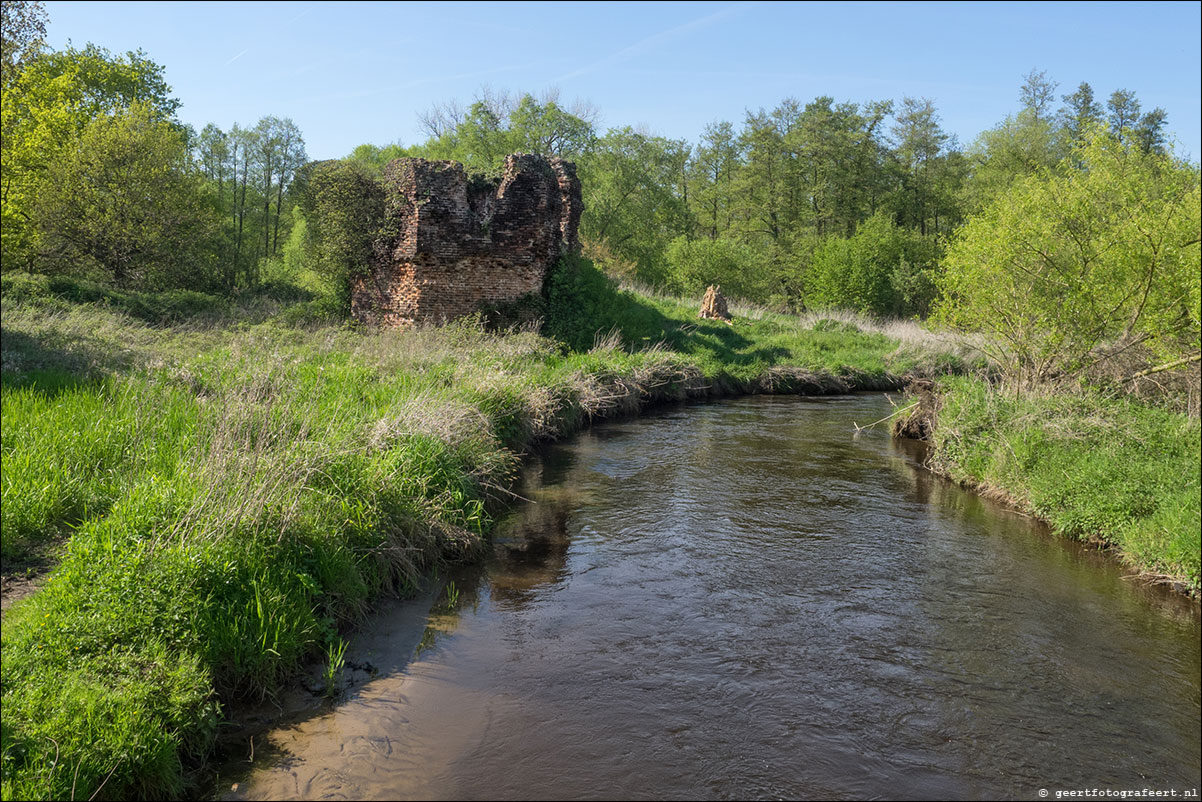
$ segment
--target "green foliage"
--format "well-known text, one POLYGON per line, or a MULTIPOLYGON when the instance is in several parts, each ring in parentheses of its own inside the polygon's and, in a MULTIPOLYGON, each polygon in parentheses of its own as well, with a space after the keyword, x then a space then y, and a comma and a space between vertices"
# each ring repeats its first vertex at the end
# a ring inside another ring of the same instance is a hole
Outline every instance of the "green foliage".
POLYGON ((869 219, 849 239, 827 238, 815 253, 808 278, 806 298, 811 306, 847 308, 881 316, 908 316, 924 314, 934 296, 934 283, 930 277, 937 255, 935 244, 915 232, 896 226, 887 215, 878 214, 869 219))
POLYGON ((772 275, 759 264, 759 255, 749 246, 739 241, 730 239, 703 239, 691 241, 684 237, 678 237, 668 245, 664 257, 669 270, 667 285, 676 292, 700 296, 710 284, 720 284, 726 297, 759 301, 766 301, 770 292, 766 282, 772 275))
POLYGON ((0 8, 0 83, 7 88, 25 62, 39 53, 44 45, 47 17, 42 2, 22 0, 4 0, 0 8))
POLYGON ((1199 178, 1197 168, 1120 144, 1116 139, 1096 129, 1088 141, 1056 170, 1019 180, 963 228, 948 249, 939 319, 960 329, 983 331, 996 338, 995 356, 1015 379, 1025 384, 1074 373, 1098 358, 1097 348, 1110 343, 1141 343, 1165 358, 1181 357, 1199 351, 1199 178))
POLYGON ((972 180, 965 185, 963 200, 967 210, 971 212, 978 211, 1003 192, 1016 180, 1054 167, 1066 154, 1066 143, 1058 134, 1052 120, 1025 109, 1016 116, 1009 116, 995 128, 982 132, 968 154, 973 167, 972 180))
POLYGON ((43 53, 27 61, 11 80, 6 80, 0 103, 0 163, 5 189, 0 206, 0 248, 4 269, 29 269, 34 264, 38 233, 27 224, 34 204, 45 187, 48 171, 73 149, 80 134, 98 116, 119 114, 139 102, 150 115, 170 121, 180 102, 170 96, 161 66, 149 61, 140 50, 119 57, 91 44, 81 50, 71 48, 43 53))
POLYGON ((404 147, 398 143, 393 143, 382 147, 369 144, 358 145, 346 159, 364 168, 377 177, 382 176, 385 166, 394 159, 413 156, 413 149, 404 147))
POLYGON ((668 242, 688 228, 688 210, 677 188, 683 177, 688 148, 685 142, 646 135, 624 127, 612 130, 599 140, 579 165, 585 210, 580 231, 581 241, 604 244, 620 261, 634 265, 636 278, 652 285, 659 285, 669 281, 663 257, 668 242))
POLYGON ((551 269, 546 282, 547 314, 543 329, 546 334, 565 343, 575 350, 589 350, 599 334, 603 334, 614 326, 627 322, 625 297, 614 281, 599 270, 587 259, 577 256, 567 256, 551 269))
POLYGON ((294 218, 293 188, 307 159, 303 138, 299 129, 291 119, 267 116, 260 119, 254 128, 245 128, 236 124, 224 132, 214 124, 207 124, 199 134, 192 137, 191 147, 195 165, 204 176, 207 198, 223 220, 221 242, 212 250, 220 265, 220 281, 224 291, 233 292, 239 287, 253 289, 264 279, 263 271, 270 261, 279 258, 281 242, 286 244, 294 218))
MULTIPOLYGON (((554 97, 539 100, 527 93, 515 99, 506 94, 487 93, 463 111, 455 104, 435 109, 422 120, 432 137, 427 143, 398 154, 459 161, 470 171, 496 177, 500 173, 507 155, 518 152, 578 159, 591 149, 595 136, 593 125, 589 120, 561 107, 554 97)), ((362 158, 377 162, 381 157, 373 157, 370 151, 357 151, 362 158)))
POLYGON ((215 212, 201 200, 200 176, 191 171, 186 146, 177 130, 159 118, 155 110, 136 102, 127 111, 95 118, 64 153, 45 172, 45 181, 32 207, 32 221, 39 234, 41 262, 62 271, 107 274, 120 288, 209 288, 215 284, 211 258, 218 222, 215 212))
POLYGON ((571 157, 587 153, 594 143, 595 135, 592 123, 562 108, 553 100, 541 103, 527 93, 519 101, 509 116, 509 127, 516 140, 518 152, 527 152, 550 156, 571 157))
POLYGON ((956 196, 963 178, 964 162, 962 154, 957 149, 949 149, 949 136, 941 127, 936 110, 931 100, 905 97, 897 113, 893 133, 897 145, 892 155, 899 170, 899 185, 888 200, 897 220, 905 226, 918 229, 921 234, 938 234, 941 230, 950 229, 957 219, 959 212, 956 196))
POLYGON ((958 479, 1002 491, 1069 537, 1099 539, 1118 547, 1127 561, 1146 570, 1171 576, 1198 590, 1200 582, 1200 464, 1197 456, 1202 445, 1198 420, 1120 399, 1109 399, 1089 393, 1015 396, 978 381, 948 380, 935 433, 933 460, 937 468, 958 479))
POLYGON ((348 309, 351 278, 366 273, 374 258, 374 247, 384 223, 386 198, 383 184, 355 162, 341 161, 327 161, 309 165, 304 176, 301 204, 312 254, 310 264, 329 281, 348 309))

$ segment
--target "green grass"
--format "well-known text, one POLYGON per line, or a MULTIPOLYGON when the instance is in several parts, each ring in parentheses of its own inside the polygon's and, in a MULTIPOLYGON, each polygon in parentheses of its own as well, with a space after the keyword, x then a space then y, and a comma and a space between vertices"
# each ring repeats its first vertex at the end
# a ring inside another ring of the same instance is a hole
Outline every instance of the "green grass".
POLYGON ((407 332, 367 332, 323 322, 322 301, 279 291, 217 307, 197 298, 191 314, 161 312, 172 298, 124 295, 85 283, 26 276, 3 277, 3 413, 0 431, 3 557, 7 566, 54 547, 59 560, 41 590, 8 611, 3 625, 1 770, 3 798, 107 798, 178 796, 188 792, 187 776, 209 751, 224 700, 274 693, 290 680, 305 659, 336 654, 344 632, 380 593, 411 593, 439 563, 475 555, 513 478, 518 456, 539 440, 564 436, 598 417, 634 412, 647 403, 736 391, 840 391, 856 387, 897 386, 904 371, 955 367, 958 357, 886 336, 869 322, 813 330, 813 321, 754 313, 728 325, 697 321, 693 304, 620 292, 583 262, 564 275, 583 286, 556 289, 547 317, 567 344, 532 332, 488 333, 475 321, 407 332))
POLYGON ((1129 399, 1115 399, 1085 392, 1019 396, 967 378, 944 381, 944 395, 934 435, 933 467, 954 478, 1003 493, 1071 538, 1098 540, 1118 548, 1125 560, 1135 567, 1199 589, 1202 518, 1202 483, 1199 457, 1202 450, 1199 421, 1178 413, 1149 407, 1129 399))
POLYGON ((753 389, 773 370, 782 366, 848 377, 864 388, 876 382, 891 383, 902 372, 929 375, 963 371, 972 361, 970 352, 953 342, 936 337, 913 323, 894 321, 884 324, 859 316, 822 312, 805 316, 777 314, 735 303, 732 323, 697 318, 699 302, 640 290, 622 290, 585 260, 570 261, 549 280, 550 309, 547 318, 547 331, 577 350, 588 350, 598 341, 611 342, 619 339, 628 347, 644 347, 657 344, 689 357, 704 373, 742 391, 753 389))

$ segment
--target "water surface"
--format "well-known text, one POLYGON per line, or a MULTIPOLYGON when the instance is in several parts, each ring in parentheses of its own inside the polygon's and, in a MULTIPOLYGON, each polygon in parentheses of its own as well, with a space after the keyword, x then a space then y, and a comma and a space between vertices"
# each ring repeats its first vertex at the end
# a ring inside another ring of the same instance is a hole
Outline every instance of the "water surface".
POLYGON ((748 398, 599 426, 530 462, 520 503, 499 529, 490 562, 454 576, 455 592, 416 612, 413 604, 377 619, 353 650, 383 672, 334 707, 275 730, 234 795, 247 798, 1035 798, 1038 789, 1197 789, 1201 772, 1199 607, 1136 582, 1103 555, 1051 537, 1029 520, 917 469, 913 452, 874 429, 855 436, 853 427, 889 414, 880 395, 822 399, 748 398))

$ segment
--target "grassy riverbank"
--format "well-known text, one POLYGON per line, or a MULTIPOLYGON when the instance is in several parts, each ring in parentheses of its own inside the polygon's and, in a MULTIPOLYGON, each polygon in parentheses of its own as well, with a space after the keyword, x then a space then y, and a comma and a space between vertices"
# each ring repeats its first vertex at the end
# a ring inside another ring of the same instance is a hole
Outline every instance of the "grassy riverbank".
POLYGON ((959 357, 914 327, 897 329, 907 342, 844 320, 794 318, 757 312, 732 324, 698 321, 691 305, 614 291, 586 263, 563 275, 545 312, 560 341, 529 332, 489 333, 473 322, 407 332, 365 332, 314 319, 322 304, 285 288, 228 304, 197 295, 131 296, 78 282, 10 275, 3 278, 3 555, 6 568, 53 564, 42 589, 7 612, 3 632, 3 798, 162 797, 187 792, 187 768, 201 761, 213 742, 223 699, 274 692, 304 660, 332 649, 375 595, 411 592, 439 561, 471 555, 489 529, 491 511, 506 502, 518 455, 537 442, 569 434, 594 418, 632 412, 649 403, 733 392, 827 392, 899 386, 901 374, 956 368, 959 357))
POLYGON ((1060 534, 1116 548, 1124 561, 1133 567, 1198 594, 1200 584, 1200 532, 1202 528, 1202 436, 1198 418, 1147 406, 1133 399, 1117 399, 1083 391, 1015 394, 969 378, 955 378, 941 382, 941 405, 934 430, 931 464, 936 471, 1005 499, 1049 522, 1060 534))

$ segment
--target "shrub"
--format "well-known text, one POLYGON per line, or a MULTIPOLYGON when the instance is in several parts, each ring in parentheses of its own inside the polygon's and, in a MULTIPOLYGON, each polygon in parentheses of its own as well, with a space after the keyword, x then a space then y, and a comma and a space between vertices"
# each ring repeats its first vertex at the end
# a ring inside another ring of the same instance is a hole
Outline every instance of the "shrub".
POLYGON ((674 288, 684 293, 701 295, 709 284, 719 284, 728 297, 761 301, 768 295, 766 271, 756 270, 756 254, 746 245, 734 239, 709 239, 691 240, 679 236, 669 244, 665 254, 674 288))
POLYGON ((357 163, 346 161, 327 161, 310 164, 298 180, 302 211, 306 224, 310 257, 307 263, 330 282, 343 305, 349 311, 351 278, 366 273, 373 261, 375 244, 379 238, 385 215, 385 193, 383 185, 368 170, 357 163))
POLYGON ((909 316, 924 313, 934 295, 934 284, 929 277, 937 256, 935 244, 915 232, 896 226, 888 215, 877 214, 864 223, 851 238, 845 239, 834 237, 827 239, 815 252, 807 286, 807 303, 812 306, 849 308, 864 313, 882 316, 909 316))
POLYGON ((187 146, 179 130, 156 116, 151 108, 136 103, 128 111, 96 118, 84 129, 77 143, 47 167, 47 176, 33 205, 33 222, 40 234, 41 262, 71 272, 103 271, 122 289, 206 289, 212 284, 213 244, 218 231, 218 214, 204 199, 200 176, 190 167, 187 146))
POLYGON ((1125 347, 1144 344, 1166 361, 1198 353, 1200 346, 1200 272, 1199 217, 1201 204, 1198 167, 1172 161, 1170 157, 1126 147, 1100 129, 1057 169, 1018 180, 963 227, 948 249, 938 318, 955 328, 987 332, 997 344, 993 355, 1017 382, 1028 384, 1073 374, 1097 359, 1099 347, 1116 341, 1125 347))

